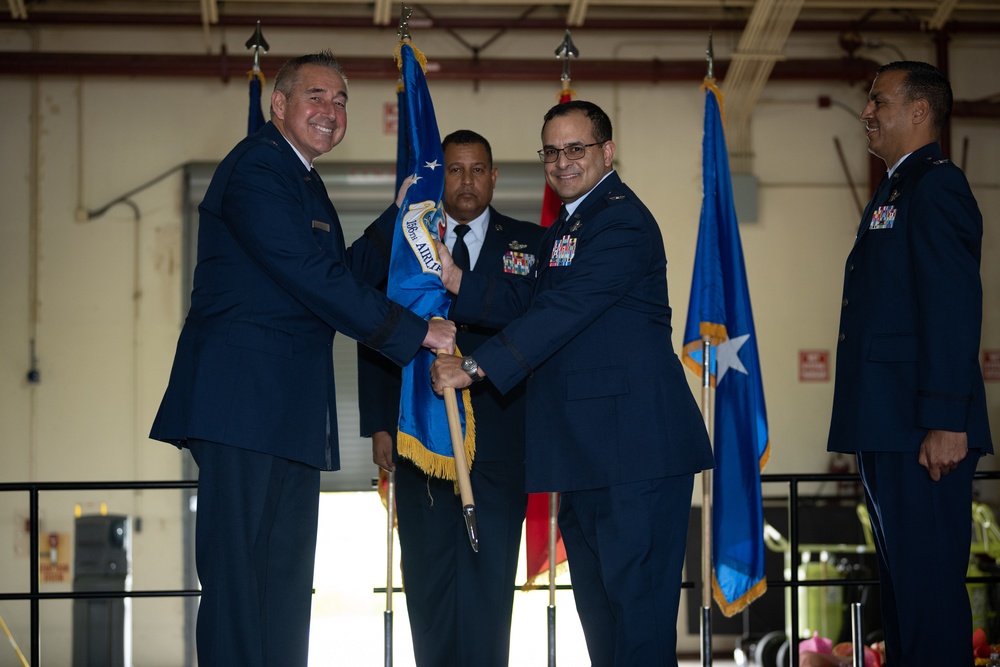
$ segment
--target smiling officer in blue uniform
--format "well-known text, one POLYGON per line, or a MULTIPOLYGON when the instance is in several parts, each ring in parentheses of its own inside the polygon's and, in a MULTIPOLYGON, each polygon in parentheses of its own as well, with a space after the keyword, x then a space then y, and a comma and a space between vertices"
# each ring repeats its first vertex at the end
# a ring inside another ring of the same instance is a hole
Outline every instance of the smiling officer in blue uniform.
POLYGON ((198 256, 189 311, 180 336, 168 386, 149 437, 189 448, 199 468, 195 559, 202 589, 197 625, 198 664, 202 667, 306 667, 321 469, 339 469, 332 342, 338 330, 380 351, 397 364, 407 363, 422 346, 454 348, 454 324, 444 321, 426 322, 359 280, 368 272, 384 271, 389 258, 377 250, 387 245, 363 239, 347 251, 338 216, 311 162, 340 143, 346 133, 348 88, 335 58, 328 51, 289 60, 277 74, 271 100, 271 122, 239 143, 219 165, 200 208, 198 256))
POLYGON ((504 328, 465 358, 439 356, 431 369, 435 389, 463 387, 482 377, 504 393, 527 377, 526 485, 529 492, 562 491, 558 523, 566 546, 575 599, 593 666, 676 665, 676 623, 694 473, 712 466, 712 456, 705 426, 671 342, 671 311, 667 298, 666 259, 659 225, 637 196, 622 182, 611 165, 615 150, 610 118, 592 102, 574 101, 555 106, 544 116, 541 157, 548 183, 564 203, 564 212, 544 237, 535 279, 519 281, 459 271, 444 257, 446 288, 458 295, 450 317, 504 328))
POLYGON ((895 62, 879 68, 861 118, 866 127, 870 152, 883 160, 889 170, 867 207, 846 266, 829 451, 856 452, 876 544, 887 664, 909 667, 972 666, 972 620, 965 580, 970 554, 972 481, 979 457, 993 452, 979 354, 982 308, 980 261, 983 220, 963 172, 943 156, 937 142, 951 115, 952 87, 940 72, 924 62, 895 62))

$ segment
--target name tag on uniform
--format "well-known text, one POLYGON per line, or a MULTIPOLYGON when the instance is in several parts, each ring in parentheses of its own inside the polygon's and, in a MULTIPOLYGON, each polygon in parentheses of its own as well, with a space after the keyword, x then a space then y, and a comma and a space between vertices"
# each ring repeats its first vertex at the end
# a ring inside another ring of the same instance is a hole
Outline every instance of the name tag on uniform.
POLYGON ((325 232, 329 232, 331 228, 329 223, 321 222, 323 221, 313 220, 312 223, 312 228, 320 230, 325 232))
POLYGON ((890 229, 893 228, 896 211, 896 206, 879 206, 874 212, 869 227, 870 230, 890 229))
POLYGON ((528 275, 536 261, 534 254, 510 251, 506 251, 503 257, 504 272, 517 275, 528 275))
POLYGON ((569 266, 574 258, 577 241, 577 238, 566 235, 554 242, 549 264, 550 267, 565 266, 569 266))

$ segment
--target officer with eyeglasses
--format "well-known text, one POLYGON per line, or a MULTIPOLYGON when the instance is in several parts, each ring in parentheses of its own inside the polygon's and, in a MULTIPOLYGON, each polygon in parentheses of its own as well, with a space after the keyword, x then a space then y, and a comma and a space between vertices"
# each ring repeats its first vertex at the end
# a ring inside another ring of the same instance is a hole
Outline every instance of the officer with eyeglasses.
POLYGON ((576 603, 593 666, 676 665, 676 625, 694 474, 714 464, 703 420, 671 342, 671 312, 667 295, 665 251, 658 223, 639 199, 621 180, 611 165, 615 150, 610 119, 596 104, 576 100, 552 107, 543 118, 541 158, 548 183, 564 203, 560 217, 543 239, 535 278, 517 281, 462 271, 443 255, 444 285, 456 295, 451 318, 503 329, 464 359, 442 354, 430 369, 435 390, 464 387, 482 378, 504 393, 527 377, 526 489, 530 492, 561 492, 559 524, 566 547, 576 603))

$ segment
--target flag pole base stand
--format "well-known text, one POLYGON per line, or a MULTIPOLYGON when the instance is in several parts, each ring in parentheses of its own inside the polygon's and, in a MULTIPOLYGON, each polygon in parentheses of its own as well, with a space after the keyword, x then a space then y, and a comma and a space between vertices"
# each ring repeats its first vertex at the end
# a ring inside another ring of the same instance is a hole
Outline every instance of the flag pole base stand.
POLYGON ((384 612, 384 667, 393 667, 393 613, 390 609, 384 612))
POLYGON ((556 667, 556 609, 554 605, 549 605, 547 609, 547 622, 548 644, 548 667, 556 667))
POLYGON ((702 667, 711 667, 712 663, 712 655, 711 606, 703 606, 701 609, 701 631, 700 635, 701 643, 701 661, 702 667))

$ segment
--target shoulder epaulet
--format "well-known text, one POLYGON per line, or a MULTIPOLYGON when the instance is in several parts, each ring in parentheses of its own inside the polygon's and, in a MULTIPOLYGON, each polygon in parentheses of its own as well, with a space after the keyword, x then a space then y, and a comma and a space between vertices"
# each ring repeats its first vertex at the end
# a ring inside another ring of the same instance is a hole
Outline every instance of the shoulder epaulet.
POLYGON ((623 201, 627 198, 627 194, 616 188, 613 188, 607 192, 604 198, 609 204, 617 203, 623 201))

